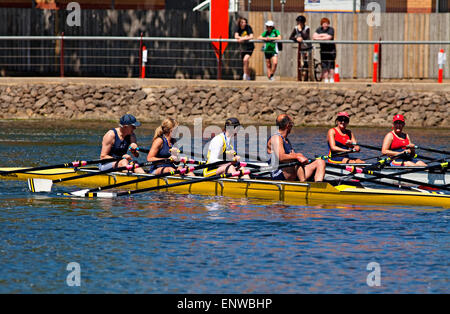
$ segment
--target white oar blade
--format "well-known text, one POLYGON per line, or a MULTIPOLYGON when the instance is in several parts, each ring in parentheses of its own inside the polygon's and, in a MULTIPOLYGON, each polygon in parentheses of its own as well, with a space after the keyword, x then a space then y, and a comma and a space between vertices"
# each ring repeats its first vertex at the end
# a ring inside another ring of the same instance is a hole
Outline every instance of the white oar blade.
POLYGON ((74 192, 70 192, 70 195, 82 197, 97 198, 112 198, 116 197, 116 193, 104 192, 93 192, 95 193, 89 192, 88 188, 83 190, 75 191, 74 192))
POLYGON ((53 183, 52 180, 47 179, 33 178, 32 179, 28 179, 28 187, 31 192, 51 192, 52 187, 53 183))

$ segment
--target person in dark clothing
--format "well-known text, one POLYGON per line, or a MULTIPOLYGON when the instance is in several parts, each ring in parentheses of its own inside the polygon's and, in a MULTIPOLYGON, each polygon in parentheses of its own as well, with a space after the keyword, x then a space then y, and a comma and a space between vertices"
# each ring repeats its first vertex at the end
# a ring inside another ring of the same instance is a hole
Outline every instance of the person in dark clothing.
POLYGON ((253 39, 253 31, 251 27, 248 23, 246 18, 240 17, 238 20, 238 25, 234 36, 238 41, 240 43, 241 57, 243 61, 243 80, 251 80, 249 68, 249 60, 252 54, 255 47, 253 43, 248 41, 253 39))
POLYGON ((302 14, 296 18, 297 24, 294 28, 289 38, 300 45, 300 49, 301 57, 303 61, 302 70, 303 68, 304 80, 308 77, 308 54, 312 47, 312 43, 304 43, 305 40, 310 40, 310 28, 306 24, 306 19, 302 14))
MULTIPOLYGON (((132 162, 132 158, 128 153, 129 150, 136 159, 139 155, 136 137, 134 130, 141 125, 132 114, 124 114, 119 121, 119 127, 109 130, 104 136, 102 142, 102 147, 100 157, 101 159, 118 158, 123 158, 116 162, 112 162, 100 165, 99 170, 103 171, 115 168, 128 166, 132 162)), ((143 168, 135 168, 133 172, 140 173, 144 173, 143 168)))
MULTIPOLYGON (((324 79, 325 83, 334 82, 334 74, 336 54, 336 45, 333 43, 329 44, 323 43, 325 44, 320 44, 322 69, 323 71, 322 78, 324 79)), ((330 40, 334 40, 334 36, 335 34, 334 30, 330 25, 330 21, 326 18, 322 18, 321 22, 321 27, 319 27, 313 35, 313 40, 324 40, 322 41, 330 40)))

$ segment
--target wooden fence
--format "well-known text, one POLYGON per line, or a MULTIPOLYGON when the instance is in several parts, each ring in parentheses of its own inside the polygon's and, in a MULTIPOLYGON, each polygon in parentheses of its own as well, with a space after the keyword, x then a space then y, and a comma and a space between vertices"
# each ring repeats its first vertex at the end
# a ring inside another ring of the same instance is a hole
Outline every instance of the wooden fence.
MULTIPOLYGON (((450 13, 426 14, 390 13, 381 13, 380 27, 370 27, 367 22, 368 14, 351 14, 289 13, 251 12, 242 14, 247 17, 255 33, 255 37, 259 36, 264 30, 264 22, 270 19, 274 21, 277 29, 281 32, 283 39, 287 39, 296 24, 295 19, 299 14, 303 14, 307 19, 307 23, 311 28, 311 35, 319 26, 321 17, 330 18, 331 26, 335 28, 335 40, 375 40, 379 39, 393 41, 450 41, 450 13)), ((437 60, 439 49, 443 48, 450 57, 450 45, 397 45, 382 45, 382 77, 392 79, 425 79, 436 78, 438 74, 437 60)), ((359 45, 339 44, 337 48, 337 57, 336 61, 340 69, 340 76, 344 78, 371 78, 373 69, 373 45, 359 45)), ((297 45, 285 45, 284 51, 280 52, 278 76, 296 78, 297 50, 297 45)), ((264 75, 264 57, 261 51, 262 44, 256 44, 255 52, 251 58, 250 65, 255 71, 257 75, 264 75)), ((444 77, 450 77, 449 59, 444 67, 444 77)))
MULTIPOLYGON (((209 36, 209 12, 195 12, 163 10, 158 11, 138 10, 100 10, 86 9, 81 11, 81 27, 70 27, 66 25, 67 10, 45 10, 10 8, 1 8, 0 13, 0 35, 50 36, 59 34, 85 36, 138 36, 142 33, 150 37, 186 37, 205 38, 209 36)), ((394 41, 450 41, 450 13, 428 14, 382 13, 380 27, 370 27, 367 22, 368 14, 330 14, 310 13, 305 15, 313 33, 318 26, 322 17, 328 17, 335 30, 337 40, 376 40, 380 39, 394 41)), ((443 48, 449 57, 450 45, 407 45, 398 44, 382 46, 382 78, 397 79, 426 79, 437 78, 438 72, 437 58, 439 49, 443 48)), ((175 77, 175 73, 181 73, 183 77, 198 78, 216 78, 214 71, 183 72, 180 68, 194 58, 199 60, 198 69, 203 66, 213 68, 217 65, 211 45, 182 45, 178 43, 161 43, 154 47, 160 54, 154 56, 163 59, 162 51, 184 51, 164 75, 175 77)), ((373 45, 353 44, 337 44, 337 60, 342 78, 352 78, 364 79, 372 77, 373 45)), ((271 18, 286 40, 296 24, 295 19, 300 13, 241 12, 247 18, 257 38, 263 31, 265 21, 271 18)), ((77 75, 137 76, 139 68, 137 55, 134 51, 132 55, 124 54, 132 69, 97 68, 93 67, 88 71, 74 69, 66 75, 77 75)), ((280 56, 277 75, 286 78, 297 79, 297 44, 285 44, 280 56)), ((224 58, 229 60, 225 65, 223 78, 236 79, 241 77, 237 45, 229 44, 224 58)), ((50 57, 55 65, 49 70, 58 73, 58 61, 59 43, 36 41, 24 44, 28 51, 42 47, 53 53, 50 57)), ((261 50, 262 44, 258 43, 250 60, 250 65, 258 76, 264 75, 264 55, 261 50)), ((81 63, 88 53, 89 48, 85 43, 77 46, 78 52, 68 59, 75 63, 81 63)), ((233 38, 237 18, 239 14, 230 13, 230 38, 233 38)), ((1 54, 16 53, 21 50, 8 50, 8 42, 0 44, 1 54)), ((123 42, 114 47, 126 49, 140 49, 134 44, 123 42)), ((49 68, 34 68, 36 72, 29 75, 48 74, 49 68)), ((446 78, 450 77, 450 57, 443 71, 446 78)), ((165 77, 154 68, 150 70, 155 77, 165 77)), ((107 53, 113 55, 108 45, 99 43, 107 53)), ((24 62, 26 56, 22 56, 14 62, 24 62)), ((170 62, 170 58, 166 58, 165 62, 170 62)))

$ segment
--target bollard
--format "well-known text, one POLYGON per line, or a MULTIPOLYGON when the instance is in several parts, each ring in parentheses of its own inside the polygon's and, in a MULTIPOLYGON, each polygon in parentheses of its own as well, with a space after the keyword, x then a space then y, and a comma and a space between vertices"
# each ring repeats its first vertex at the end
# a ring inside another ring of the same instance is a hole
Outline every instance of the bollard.
POLYGON ((439 68, 438 73, 438 83, 442 83, 443 81, 443 74, 444 66, 446 59, 446 54, 444 53, 444 49, 440 49, 440 51, 438 55, 438 64, 439 68))
POLYGON ((379 44, 375 44, 374 47, 373 65, 373 82, 376 83, 378 82, 378 69, 379 51, 379 44))
POLYGON ((145 64, 147 61, 147 51, 146 46, 143 46, 142 49, 142 63, 141 74, 141 78, 145 78, 145 64))
POLYGON ((340 82, 339 70, 339 66, 337 63, 335 67, 334 77, 334 81, 335 83, 340 82))

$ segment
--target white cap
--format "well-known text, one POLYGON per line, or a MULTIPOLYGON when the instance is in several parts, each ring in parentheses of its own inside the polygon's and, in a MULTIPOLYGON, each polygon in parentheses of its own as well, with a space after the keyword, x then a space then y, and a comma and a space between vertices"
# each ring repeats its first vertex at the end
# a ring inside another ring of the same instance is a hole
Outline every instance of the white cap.
POLYGON ((273 27, 274 26, 274 22, 272 20, 268 20, 265 24, 266 26, 270 26, 273 27))

